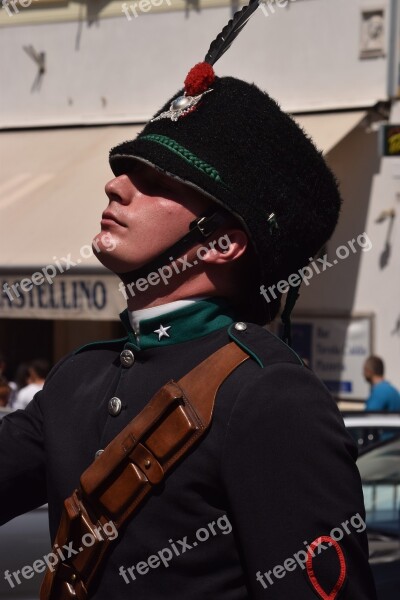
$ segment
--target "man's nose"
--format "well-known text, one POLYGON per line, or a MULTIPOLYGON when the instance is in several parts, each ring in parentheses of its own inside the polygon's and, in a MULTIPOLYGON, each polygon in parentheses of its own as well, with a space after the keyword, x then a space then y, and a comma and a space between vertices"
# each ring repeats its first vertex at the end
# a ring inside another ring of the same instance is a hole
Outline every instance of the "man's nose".
POLYGON ((129 177, 125 174, 123 174, 114 178, 106 183, 105 188, 105 192, 108 197, 110 201, 115 201, 122 204, 127 205, 131 202, 135 194, 136 189, 129 177))

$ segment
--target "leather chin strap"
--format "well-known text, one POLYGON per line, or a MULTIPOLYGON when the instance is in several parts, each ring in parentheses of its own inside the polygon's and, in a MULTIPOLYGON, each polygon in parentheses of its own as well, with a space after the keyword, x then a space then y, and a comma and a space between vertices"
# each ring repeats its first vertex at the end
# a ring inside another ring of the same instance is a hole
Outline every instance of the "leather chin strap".
POLYGON ((125 284, 135 281, 140 278, 147 278, 148 274, 157 270, 162 267, 167 266, 196 244, 203 242, 222 225, 226 220, 226 216, 217 210, 211 209, 190 223, 189 228, 189 232, 166 250, 164 251, 153 260, 147 263, 143 267, 124 273, 116 273, 125 284))

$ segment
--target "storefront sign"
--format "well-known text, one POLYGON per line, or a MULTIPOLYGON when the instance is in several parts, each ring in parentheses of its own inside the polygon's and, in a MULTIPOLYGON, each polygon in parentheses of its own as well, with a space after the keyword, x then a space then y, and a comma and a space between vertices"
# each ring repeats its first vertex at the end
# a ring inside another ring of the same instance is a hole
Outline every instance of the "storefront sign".
POLYGON ((84 320, 118 320, 118 315, 126 306, 126 301, 118 289, 119 281, 117 277, 105 275, 82 275, 78 276, 58 275, 52 283, 45 281, 39 285, 30 285, 30 291, 22 291, 20 286, 15 286, 16 282, 22 282, 25 276, 18 274, 13 275, 0 275, 0 318, 84 320))
POLYGON ((306 360, 309 366, 325 384, 334 396, 344 399, 355 399, 364 400, 369 396, 369 386, 363 376, 363 363, 372 352, 371 343, 372 332, 371 317, 349 318, 311 317, 309 318, 294 318, 292 327, 293 348, 301 358, 306 360))

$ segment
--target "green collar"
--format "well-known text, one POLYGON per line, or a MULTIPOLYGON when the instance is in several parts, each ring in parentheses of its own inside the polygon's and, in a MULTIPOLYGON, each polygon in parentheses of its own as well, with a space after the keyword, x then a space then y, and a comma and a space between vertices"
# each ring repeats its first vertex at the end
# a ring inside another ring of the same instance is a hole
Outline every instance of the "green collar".
POLYGON ((131 327, 127 309, 120 314, 120 318, 128 334, 128 343, 134 346, 134 350, 142 350, 157 347, 167 346, 188 341, 205 336, 234 322, 233 310, 225 300, 217 298, 212 298, 196 302, 190 305, 156 317, 140 320, 140 335, 136 336, 131 327))

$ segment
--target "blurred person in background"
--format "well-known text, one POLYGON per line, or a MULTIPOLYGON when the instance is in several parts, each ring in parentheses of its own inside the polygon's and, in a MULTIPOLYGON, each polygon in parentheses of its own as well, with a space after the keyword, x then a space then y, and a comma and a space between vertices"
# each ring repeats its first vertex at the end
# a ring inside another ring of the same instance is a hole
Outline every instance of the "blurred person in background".
POLYGON ((48 361, 44 359, 37 359, 28 364, 28 370, 27 385, 18 391, 16 399, 13 405, 13 410, 25 409, 36 393, 42 389, 45 382, 45 379, 50 369, 48 361))
POLYGON ((371 386, 371 391, 366 403, 366 411, 400 412, 400 393, 394 386, 384 379, 384 362, 379 356, 371 356, 364 362, 364 377, 371 386))
POLYGON ((0 374, 0 407, 3 408, 8 407, 8 405, 11 393, 11 389, 5 377, 0 374))
POLYGON ((7 365, 7 361, 4 353, 0 353, 0 377, 6 380, 9 388, 9 396, 8 400, 7 405, 11 408, 16 399, 17 392, 18 388, 16 382, 12 381, 8 381, 6 375, 5 376, 7 365))
POLYGON ((0 353, 0 375, 4 375, 6 367, 6 363, 5 356, 3 353, 0 353))
POLYGON ((27 386, 29 382, 29 362, 24 362, 19 364, 15 372, 14 381, 8 383, 12 389, 9 402, 9 406, 12 410, 16 410, 15 404, 19 391, 27 386))

